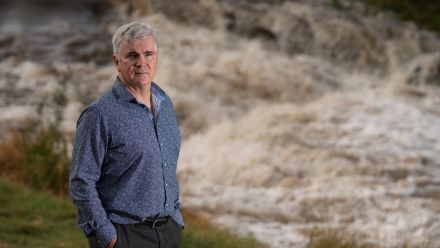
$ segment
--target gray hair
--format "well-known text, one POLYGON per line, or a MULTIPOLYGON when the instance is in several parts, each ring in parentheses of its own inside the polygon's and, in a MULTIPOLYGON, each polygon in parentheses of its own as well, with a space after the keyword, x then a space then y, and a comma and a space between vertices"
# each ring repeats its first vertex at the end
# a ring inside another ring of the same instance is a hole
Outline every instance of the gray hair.
POLYGON ((113 54, 119 54, 120 50, 120 46, 123 41, 130 41, 142 39, 146 38, 150 36, 154 38, 156 45, 156 50, 158 50, 158 31, 152 27, 145 23, 141 22, 133 22, 123 25, 117 29, 113 36, 112 40, 113 48, 113 54))

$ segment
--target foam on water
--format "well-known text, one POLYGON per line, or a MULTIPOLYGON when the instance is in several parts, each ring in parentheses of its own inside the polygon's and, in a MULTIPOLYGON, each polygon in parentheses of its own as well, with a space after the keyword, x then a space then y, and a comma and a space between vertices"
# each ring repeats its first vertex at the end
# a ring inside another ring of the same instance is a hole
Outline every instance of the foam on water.
POLYGON ((438 208, 424 207, 428 204, 438 205, 437 201, 416 192, 423 191, 432 195, 437 179, 431 168, 438 167, 439 139, 440 128, 432 123, 440 122, 440 115, 419 108, 416 102, 376 91, 361 93, 351 93, 330 95, 305 106, 262 106, 236 122, 221 123, 210 129, 208 133, 193 136, 185 142, 182 154, 180 174, 185 198, 197 208, 207 209, 212 215, 220 215, 219 222, 231 228, 236 227, 243 232, 253 234, 276 247, 300 247, 304 243, 298 237, 304 229, 324 226, 358 231, 366 234, 371 241, 381 240, 384 247, 397 246, 404 238, 417 243, 428 240, 434 241, 440 221, 438 208), (270 233, 280 230, 280 226, 288 226, 298 234, 280 239, 278 235, 272 239, 270 233), (260 222, 264 227, 257 230, 252 226, 260 222), (419 181, 427 183, 427 187, 420 187, 419 181), (279 225, 267 225, 266 221, 277 223, 279 225))
MULTIPOLYGON (((385 17, 376 18, 363 16, 357 9, 343 12, 330 8, 330 1, 285 1, 281 4, 236 4, 232 1, 204 1, 201 8, 213 15, 209 25, 181 25, 160 13, 135 18, 147 21, 160 30, 160 55, 157 82, 172 96, 182 130, 183 142, 178 174, 180 180, 183 205, 211 216, 214 222, 242 234, 249 234, 274 247, 303 247, 311 230, 316 227, 349 230, 358 234, 360 239, 376 243, 383 247, 395 247, 406 239, 416 244, 428 241, 435 247, 440 247, 437 237, 440 233, 440 125, 440 89, 433 84, 438 77, 440 43, 436 35, 385 17)), ((62 114, 61 127, 68 134, 73 135, 76 120, 81 110, 112 84, 115 74, 107 44, 102 42, 120 23, 130 20, 129 16, 102 16, 91 21, 89 8, 83 18, 77 17, 57 23, 58 14, 46 22, 51 28, 36 25, 30 32, 20 20, 1 22, 0 41, 7 45, 0 48, 0 123, 4 132, 26 118, 37 116, 49 122, 59 110, 62 114), (78 21, 92 24, 82 29, 73 24, 78 21), (26 53, 15 54, 20 46, 26 46, 26 53), (35 44, 28 43, 29 35, 36 37, 35 44), (50 37, 56 37, 60 46, 55 46, 50 37), (61 94, 67 102, 58 102, 61 94), (99 58, 99 66, 94 62, 93 57, 99 58), (106 34, 98 39, 93 39, 100 33, 106 34), (40 61, 35 54, 44 54, 40 61)), ((111 13, 121 13, 119 9, 111 13)))

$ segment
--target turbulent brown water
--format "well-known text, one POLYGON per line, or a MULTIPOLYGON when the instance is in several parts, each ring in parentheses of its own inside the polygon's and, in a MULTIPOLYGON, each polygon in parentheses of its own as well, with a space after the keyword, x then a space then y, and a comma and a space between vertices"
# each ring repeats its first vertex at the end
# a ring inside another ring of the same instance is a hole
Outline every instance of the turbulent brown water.
POLYGON ((66 133, 73 134, 76 119, 83 108, 112 84, 115 74, 111 62, 111 34, 119 24, 134 19, 145 20, 160 30, 160 62, 157 81, 173 98, 182 129, 183 143, 178 173, 180 181, 183 205, 211 216, 215 223, 245 235, 251 235, 273 247, 303 247, 307 240, 307 233, 316 228, 344 230, 358 234, 360 239, 384 247, 394 247, 407 241, 439 247, 440 221, 440 88, 434 84, 439 83, 440 43, 436 34, 418 29, 414 24, 399 22, 386 15, 365 16, 362 5, 354 5, 342 10, 333 9, 330 1, 241 1, 162 1, 139 6, 140 0, 121 5, 116 1, 82 1, 72 4, 58 4, 54 1, 8 1, 1 7, 0 56, 0 125, 5 132, 30 116, 51 120, 57 112, 62 112, 61 126, 66 133), (60 94, 68 100, 62 104, 55 104, 60 94))

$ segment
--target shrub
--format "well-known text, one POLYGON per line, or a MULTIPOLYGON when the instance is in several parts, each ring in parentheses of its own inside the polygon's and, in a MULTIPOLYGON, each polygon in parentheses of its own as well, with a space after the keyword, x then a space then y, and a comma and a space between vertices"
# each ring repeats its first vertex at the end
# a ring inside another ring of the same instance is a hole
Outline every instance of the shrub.
POLYGON ((32 120, 25 123, 23 128, 15 130, 4 143, 0 144, 0 160, 1 176, 26 185, 38 190, 49 191, 56 194, 63 195, 67 194, 68 190, 69 162, 69 158, 67 152, 67 141, 63 134, 55 124, 44 125, 41 121, 32 120))

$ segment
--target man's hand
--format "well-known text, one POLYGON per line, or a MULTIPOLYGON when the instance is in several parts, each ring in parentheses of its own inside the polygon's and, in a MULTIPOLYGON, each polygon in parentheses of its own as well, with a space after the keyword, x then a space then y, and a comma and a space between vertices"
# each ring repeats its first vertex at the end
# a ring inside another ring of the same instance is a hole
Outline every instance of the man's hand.
POLYGON ((110 243, 105 247, 107 248, 113 248, 115 246, 117 238, 113 238, 110 243))

